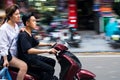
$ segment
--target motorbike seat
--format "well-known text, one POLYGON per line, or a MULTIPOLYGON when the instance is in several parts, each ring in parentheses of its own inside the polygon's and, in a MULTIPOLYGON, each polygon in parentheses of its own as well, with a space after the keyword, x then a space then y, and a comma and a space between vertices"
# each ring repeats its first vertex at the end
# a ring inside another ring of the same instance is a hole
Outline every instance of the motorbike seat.
MULTIPOLYGON (((16 78, 18 70, 17 68, 13 67, 10 66, 9 69, 10 74, 12 78, 12 80, 16 80, 16 78)), ((24 80, 35 80, 34 77, 28 74, 26 74, 24 78, 24 80)))

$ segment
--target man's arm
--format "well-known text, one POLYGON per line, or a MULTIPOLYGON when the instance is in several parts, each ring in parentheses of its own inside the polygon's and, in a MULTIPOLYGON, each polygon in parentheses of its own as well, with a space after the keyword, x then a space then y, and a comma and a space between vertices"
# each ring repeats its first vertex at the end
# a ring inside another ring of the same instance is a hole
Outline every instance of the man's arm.
POLYGON ((54 54, 58 51, 53 48, 51 49, 46 49, 42 50, 34 48, 31 48, 27 50, 28 54, 35 54, 48 53, 52 53, 54 54))
POLYGON ((35 48, 34 47, 38 45, 39 45, 39 44, 43 46, 47 45, 51 45, 49 44, 41 43, 37 42, 33 37, 31 42, 30 40, 29 42, 28 38, 25 33, 21 33, 18 37, 18 41, 19 45, 17 46, 21 47, 21 48, 23 52, 27 52, 29 54, 35 54, 48 53, 56 53, 57 51, 56 50, 52 48, 53 49, 41 49, 43 50, 35 48))
POLYGON ((52 46, 54 44, 50 43, 39 42, 38 46, 52 46))

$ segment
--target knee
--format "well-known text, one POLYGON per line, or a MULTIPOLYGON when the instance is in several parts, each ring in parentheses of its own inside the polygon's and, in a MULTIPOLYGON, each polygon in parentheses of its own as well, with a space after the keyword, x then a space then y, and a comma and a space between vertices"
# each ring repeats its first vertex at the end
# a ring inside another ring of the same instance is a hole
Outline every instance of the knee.
POLYGON ((28 67, 26 63, 22 63, 22 65, 20 67, 20 71, 25 72, 27 72, 28 68, 28 67))
POLYGON ((51 67, 49 71, 50 72, 48 73, 53 75, 55 71, 54 67, 51 67))
POLYGON ((53 63, 54 65, 54 67, 56 63, 55 59, 53 63))
POLYGON ((54 68, 55 66, 56 62, 53 58, 51 61, 51 64, 54 68))

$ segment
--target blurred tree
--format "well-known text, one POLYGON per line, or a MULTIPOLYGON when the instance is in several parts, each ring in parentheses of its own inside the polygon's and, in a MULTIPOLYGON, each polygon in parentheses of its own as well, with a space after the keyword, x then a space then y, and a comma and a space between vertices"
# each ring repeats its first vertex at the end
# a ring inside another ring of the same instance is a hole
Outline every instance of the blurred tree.
POLYGON ((44 24, 50 25, 50 23, 51 23, 53 19, 53 15, 52 12, 47 11, 49 12, 44 12, 44 17, 43 15, 44 19, 40 22, 44 24))

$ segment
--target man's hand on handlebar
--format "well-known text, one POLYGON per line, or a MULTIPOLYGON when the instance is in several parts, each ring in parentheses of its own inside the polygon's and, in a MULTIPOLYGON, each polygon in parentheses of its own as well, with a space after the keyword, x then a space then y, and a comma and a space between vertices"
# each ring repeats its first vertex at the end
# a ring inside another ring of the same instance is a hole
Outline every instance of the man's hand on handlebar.
POLYGON ((58 51, 56 49, 52 48, 49 50, 50 55, 51 54, 57 54, 58 51))
POLYGON ((58 43, 50 43, 50 45, 52 48, 58 43))

